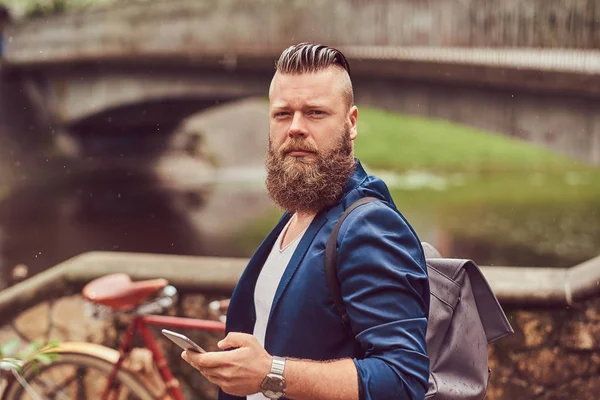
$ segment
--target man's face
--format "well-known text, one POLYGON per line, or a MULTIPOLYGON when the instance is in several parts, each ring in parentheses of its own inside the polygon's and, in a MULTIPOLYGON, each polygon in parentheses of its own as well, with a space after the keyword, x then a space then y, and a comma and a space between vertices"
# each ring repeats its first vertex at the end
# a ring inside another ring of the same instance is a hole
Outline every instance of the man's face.
POLYGON ((339 200, 347 181, 354 169, 353 149, 352 142, 356 136, 357 108, 348 106, 348 99, 344 96, 345 80, 339 75, 345 73, 335 66, 320 72, 294 75, 286 74, 276 74, 271 87, 270 100, 270 134, 269 147, 266 160, 267 172, 267 188, 272 199, 283 208, 289 211, 297 211, 314 213, 334 204, 339 200))
POLYGON ((356 124, 358 112, 355 106, 349 107, 345 92, 345 71, 333 66, 319 72, 299 74, 284 74, 276 73, 273 79, 270 92, 270 142, 274 149, 283 149, 289 145, 291 151, 286 155, 302 159, 309 159, 314 158, 316 152, 323 154, 330 152, 339 142, 347 129, 351 132, 349 136, 352 141, 356 138, 356 124), (290 142, 302 143, 301 149, 296 149, 290 142))

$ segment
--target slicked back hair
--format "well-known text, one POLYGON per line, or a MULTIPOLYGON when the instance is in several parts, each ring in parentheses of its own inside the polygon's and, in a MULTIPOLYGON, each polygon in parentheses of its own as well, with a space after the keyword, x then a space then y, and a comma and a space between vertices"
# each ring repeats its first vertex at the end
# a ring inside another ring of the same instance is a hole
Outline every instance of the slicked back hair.
POLYGON ((328 46, 304 42, 289 47, 282 52, 276 63, 276 71, 285 74, 298 74, 319 72, 331 66, 337 66, 345 70, 348 77, 349 87, 349 93, 345 93, 350 108, 354 104, 354 97, 352 83, 350 77, 350 67, 348 61, 341 51, 328 46))

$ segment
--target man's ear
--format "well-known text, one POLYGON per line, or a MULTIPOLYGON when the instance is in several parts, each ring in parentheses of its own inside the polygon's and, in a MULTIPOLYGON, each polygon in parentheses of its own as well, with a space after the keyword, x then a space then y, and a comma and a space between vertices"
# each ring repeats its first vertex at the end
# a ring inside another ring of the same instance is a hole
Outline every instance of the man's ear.
POLYGON ((350 108, 350 109, 348 113, 348 116, 350 124, 350 139, 354 141, 357 136, 358 132, 357 131, 358 109, 355 105, 350 108))

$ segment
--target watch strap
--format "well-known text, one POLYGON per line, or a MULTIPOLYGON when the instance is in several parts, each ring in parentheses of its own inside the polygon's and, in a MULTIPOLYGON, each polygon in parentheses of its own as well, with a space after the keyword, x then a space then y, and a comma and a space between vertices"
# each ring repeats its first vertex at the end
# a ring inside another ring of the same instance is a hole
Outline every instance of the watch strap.
POLYGON ((271 369, 271 373, 274 374, 278 375, 283 376, 284 371, 285 367, 285 358, 276 356, 273 356, 271 369))

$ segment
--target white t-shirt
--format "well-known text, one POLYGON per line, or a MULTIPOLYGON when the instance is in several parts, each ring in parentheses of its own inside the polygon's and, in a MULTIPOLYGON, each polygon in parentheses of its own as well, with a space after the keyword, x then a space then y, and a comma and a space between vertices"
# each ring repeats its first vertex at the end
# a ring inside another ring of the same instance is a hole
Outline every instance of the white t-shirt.
MULTIPOLYGON (((261 345, 264 346, 265 336, 269 317, 276 291, 282 276, 292 256, 306 229, 290 242, 285 248, 281 249, 281 243, 293 218, 291 218, 282 231, 279 236, 270 252, 260 273, 255 288, 254 295, 254 299, 256 314, 256 319, 253 334, 258 340, 261 345)), ((247 400, 260 400, 269 399, 261 393, 257 393, 252 395, 247 396, 247 400)))

